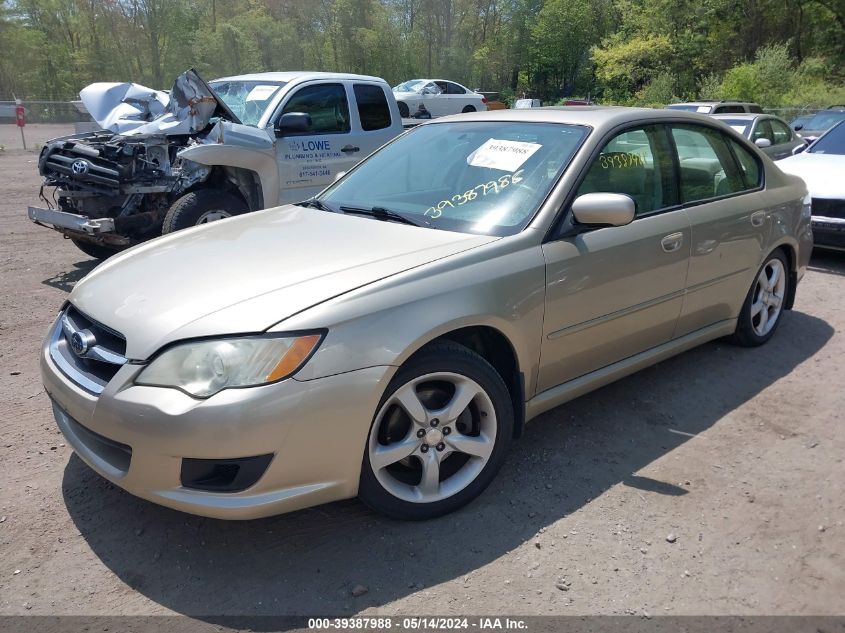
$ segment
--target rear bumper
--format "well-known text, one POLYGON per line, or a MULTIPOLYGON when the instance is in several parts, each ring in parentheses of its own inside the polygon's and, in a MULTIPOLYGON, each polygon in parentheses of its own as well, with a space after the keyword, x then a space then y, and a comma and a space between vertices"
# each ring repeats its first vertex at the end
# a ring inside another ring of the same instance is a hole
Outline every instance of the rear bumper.
POLYGON ((50 225, 58 229, 67 229, 91 235, 102 233, 115 232, 115 224, 113 218, 93 218, 61 211, 36 207, 28 207, 28 216, 33 222, 50 225))

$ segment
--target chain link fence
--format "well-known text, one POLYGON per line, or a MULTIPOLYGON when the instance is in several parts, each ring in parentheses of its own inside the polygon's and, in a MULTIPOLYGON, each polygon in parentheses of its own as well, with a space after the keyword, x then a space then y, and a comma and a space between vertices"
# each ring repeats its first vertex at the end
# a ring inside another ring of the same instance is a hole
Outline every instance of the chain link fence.
MULTIPOLYGON (((25 109, 27 123, 74 123, 92 121, 80 102, 39 100, 23 100, 22 103, 25 109)), ((15 101, 11 100, 0 101, 0 123, 15 123, 15 101)))

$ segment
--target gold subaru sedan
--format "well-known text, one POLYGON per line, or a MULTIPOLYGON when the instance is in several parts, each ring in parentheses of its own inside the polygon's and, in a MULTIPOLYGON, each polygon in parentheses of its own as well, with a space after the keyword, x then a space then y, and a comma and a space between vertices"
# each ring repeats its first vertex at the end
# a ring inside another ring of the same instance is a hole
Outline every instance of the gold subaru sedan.
POLYGON ((782 173, 761 151, 718 121, 694 113, 617 108, 571 107, 478 113, 444 118, 419 126, 380 149, 315 198, 198 227, 153 240, 109 259, 75 287, 44 342, 41 358, 43 378, 59 427, 82 460, 108 480, 139 497, 183 511, 220 518, 249 519, 356 496, 376 510, 402 519, 427 519, 466 505, 490 484, 528 420, 573 398, 703 342, 725 336, 746 347, 765 344, 792 305, 812 249, 809 200, 803 180, 782 173))

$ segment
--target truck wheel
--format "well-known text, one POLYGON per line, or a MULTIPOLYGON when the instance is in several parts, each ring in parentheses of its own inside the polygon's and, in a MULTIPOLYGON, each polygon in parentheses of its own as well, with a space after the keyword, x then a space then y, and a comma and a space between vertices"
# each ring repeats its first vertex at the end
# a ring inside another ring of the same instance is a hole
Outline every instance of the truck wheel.
POLYGON ((112 249, 105 246, 82 240, 71 238, 71 240, 77 248, 90 257, 100 260, 104 260, 118 252, 116 249, 112 249))
POLYGON ((242 199, 228 192, 216 189, 202 189, 186 194, 174 202, 166 214, 162 228, 162 234, 168 233, 218 220, 247 212, 248 208, 242 199))
POLYGON ((403 102, 398 102, 399 113, 402 118, 409 118, 410 114, 409 112, 409 108, 407 104, 403 102))

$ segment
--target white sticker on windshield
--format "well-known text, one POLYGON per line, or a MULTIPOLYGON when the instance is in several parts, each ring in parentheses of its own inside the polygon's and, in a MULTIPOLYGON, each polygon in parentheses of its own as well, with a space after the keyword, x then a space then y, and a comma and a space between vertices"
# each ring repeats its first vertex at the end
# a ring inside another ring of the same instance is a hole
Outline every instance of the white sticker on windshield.
POLYGON ((278 88, 278 86, 272 85, 257 85, 249 92, 245 100, 248 101, 262 101, 268 99, 278 88))
POLYGON ((746 126, 738 125, 731 125, 730 127, 737 132, 741 134, 744 134, 746 126))
POLYGON ((491 168, 511 172, 518 170, 542 145, 534 143, 494 139, 490 139, 467 157, 467 163, 472 166, 491 168))
POLYGON ((710 111, 710 106, 698 106, 696 110, 696 112, 703 113, 709 113, 710 111))

